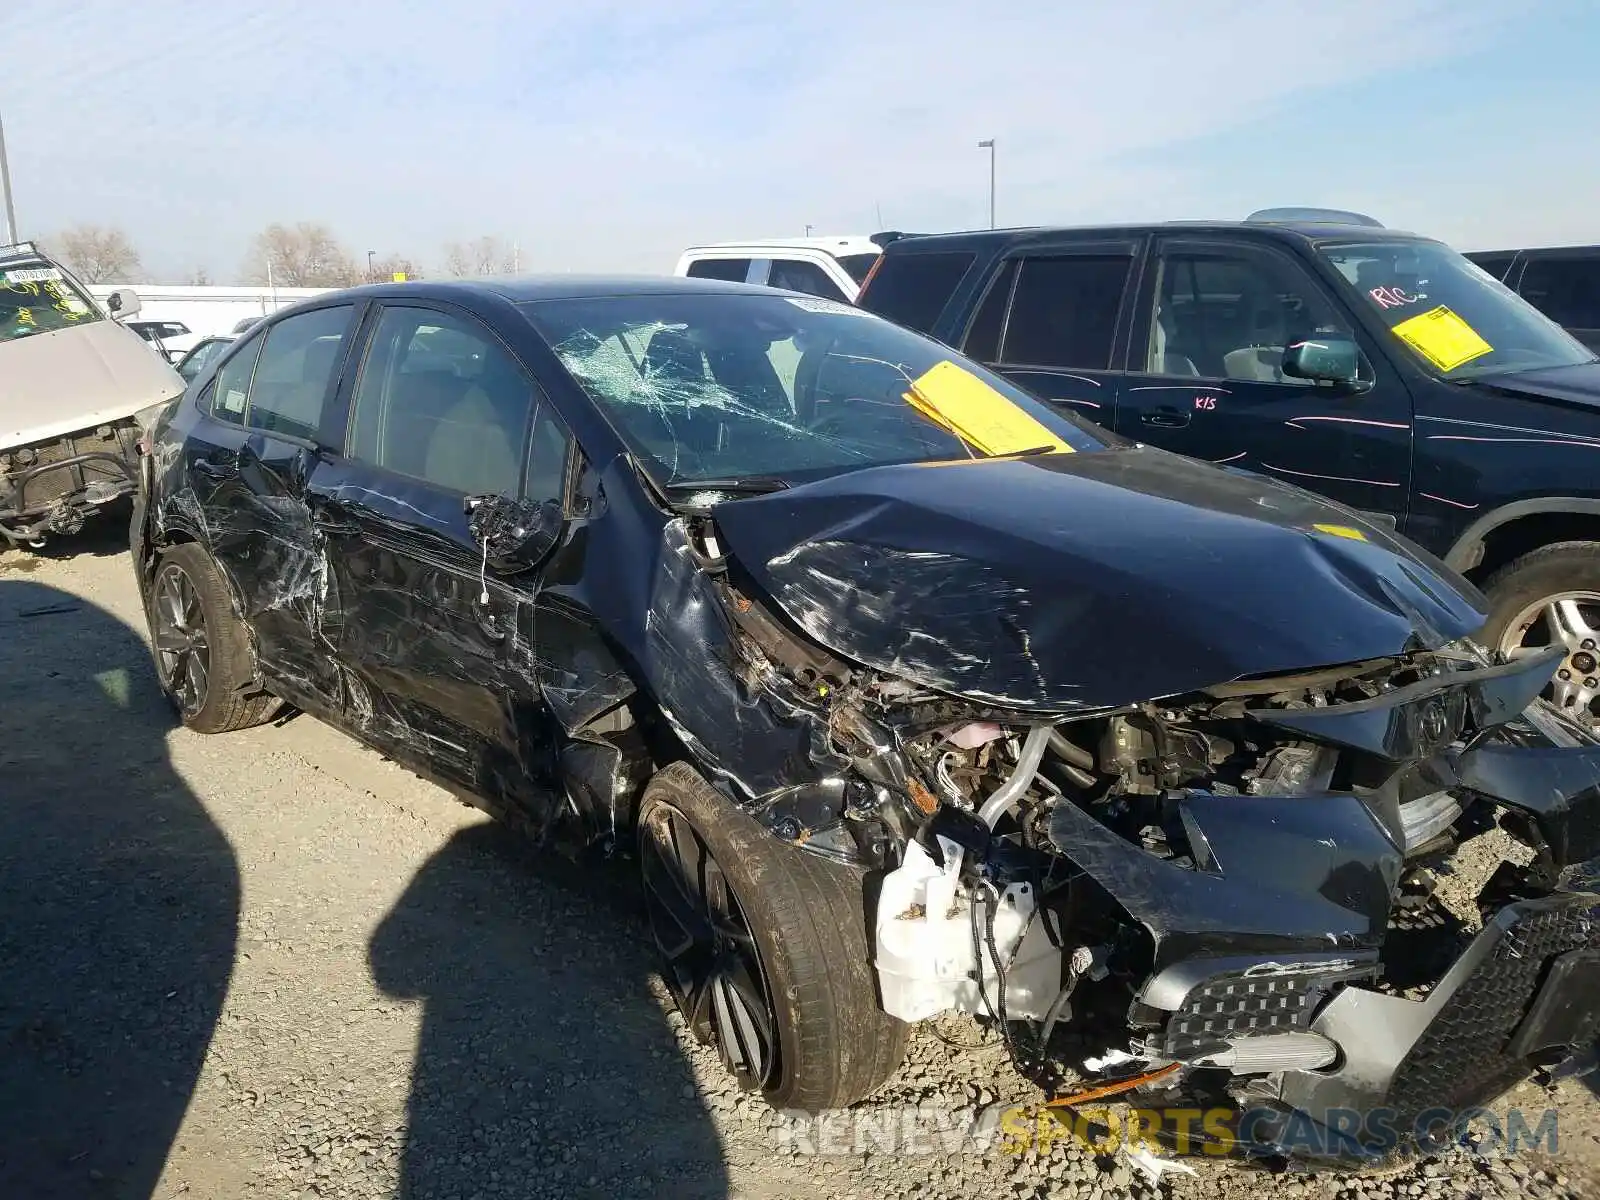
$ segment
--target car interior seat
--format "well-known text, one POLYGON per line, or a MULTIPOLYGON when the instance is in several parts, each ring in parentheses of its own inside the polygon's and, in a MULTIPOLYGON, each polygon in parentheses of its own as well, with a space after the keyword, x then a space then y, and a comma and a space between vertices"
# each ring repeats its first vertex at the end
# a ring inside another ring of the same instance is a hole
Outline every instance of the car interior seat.
POLYGON ((1151 352, 1152 371, 1161 375, 1199 376, 1200 372, 1192 358, 1171 348, 1177 337, 1177 327, 1169 304, 1165 302, 1159 304, 1152 331, 1151 352))
POLYGON ((516 495, 524 429, 532 394, 492 375, 467 385, 464 395, 440 416, 428 445, 424 474, 431 481, 464 493, 497 493, 516 495))

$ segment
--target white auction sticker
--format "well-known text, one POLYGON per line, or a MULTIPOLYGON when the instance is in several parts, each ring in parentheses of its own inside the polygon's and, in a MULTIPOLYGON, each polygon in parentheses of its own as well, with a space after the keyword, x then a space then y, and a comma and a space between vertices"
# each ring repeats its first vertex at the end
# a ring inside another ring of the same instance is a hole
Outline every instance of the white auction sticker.
POLYGON ((823 298, 784 297, 788 302, 805 311, 830 314, 864 316, 870 317, 875 315, 864 310, 847 304, 823 298))
POLYGON ((15 283, 26 283, 58 281, 62 278, 58 268, 29 268, 27 269, 10 270, 5 273, 6 282, 15 283))

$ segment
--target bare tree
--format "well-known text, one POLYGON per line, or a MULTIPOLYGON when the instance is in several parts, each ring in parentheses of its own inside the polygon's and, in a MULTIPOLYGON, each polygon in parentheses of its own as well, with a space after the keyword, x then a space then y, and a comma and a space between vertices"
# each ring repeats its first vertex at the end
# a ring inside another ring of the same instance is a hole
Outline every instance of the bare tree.
POLYGON ((187 274, 183 283, 192 286, 211 286, 213 281, 206 267, 200 266, 187 274))
POLYGON ((245 270, 251 281, 259 283, 270 282, 286 287, 343 287, 359 282, 361 274, 348 252, 341 246, 327 227, 318 223, 301 222, 291 228, 275 222, 256 236, 245 270))
POLYGON ((509 274, 517 269, 515 249, 494 235, 485 235, 467 243, 452 242, 445 247, 445 266, 448 273, 456 277, 509 274))
POLYGON ((380 282, 390 282, 396 274, 404 274, 408 280, 416 280, 424 277, 416 262, 405 255, 391 254, 374 260, 369 273, 372 280, 380 282))
POLYGON ((53 242, 58 245, 61 257, 74 272, 88 283, 115 282, 127 281, 140 268, 140 257, 125 233, 120 229, 90 225, 81 225, 63 231, 53 242))

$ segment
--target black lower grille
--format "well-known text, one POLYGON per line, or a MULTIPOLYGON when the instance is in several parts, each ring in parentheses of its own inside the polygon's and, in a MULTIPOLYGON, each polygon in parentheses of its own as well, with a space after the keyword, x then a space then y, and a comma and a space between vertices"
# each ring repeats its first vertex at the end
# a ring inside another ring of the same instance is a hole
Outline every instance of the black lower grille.
POLYGON ((1234 972, 1212 976, 1192 989, 1167 1023, 1161 1048, 1164 1056, 1181 1061, 1218 1048, 1232 1038, 1293 1031, 1307 1027, 1316 1011, 1334 988, 1360 976, 1371 976, 1370 967, 1359 971, 1285 970, 1234 972))
POLYGON ((1552 958, 1571 950, 1600 947, 1600 908, 1564 896, 1526 907, 1444 1003, 1397 1069, 1390 1087, 1388 1106, 1406 1119, 1434 1108, 1461 1110, 1489 1102, 1526 1075, 1530 1065, 1505 1053, 1546 976, 1552 958))

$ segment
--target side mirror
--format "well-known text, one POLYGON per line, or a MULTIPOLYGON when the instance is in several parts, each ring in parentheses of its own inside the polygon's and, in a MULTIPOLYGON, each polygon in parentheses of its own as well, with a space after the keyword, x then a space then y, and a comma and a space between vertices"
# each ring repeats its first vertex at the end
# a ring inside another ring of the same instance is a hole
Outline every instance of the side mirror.
POLYGON ((1354 341, 1347 337, 1319 334, 1290 345, 1285 349, 1281 370, 1285 376, 1353 388, 1360 388, 1360 352, 1354 341))
POLYGON ((519 501, 498 495, 467 496, 464 506, 469 515, 469 529, 490 563, 512 568, 535 566, 543 560, 555 546, 563 523, 562 508, 558 501, 519 501))
POLYGON ((106 299, 106 307, 114 320, 125 321, 138 314, 142 306, 141 300, 135 291, 129 288, 119 288, 111 292, 106 299))

